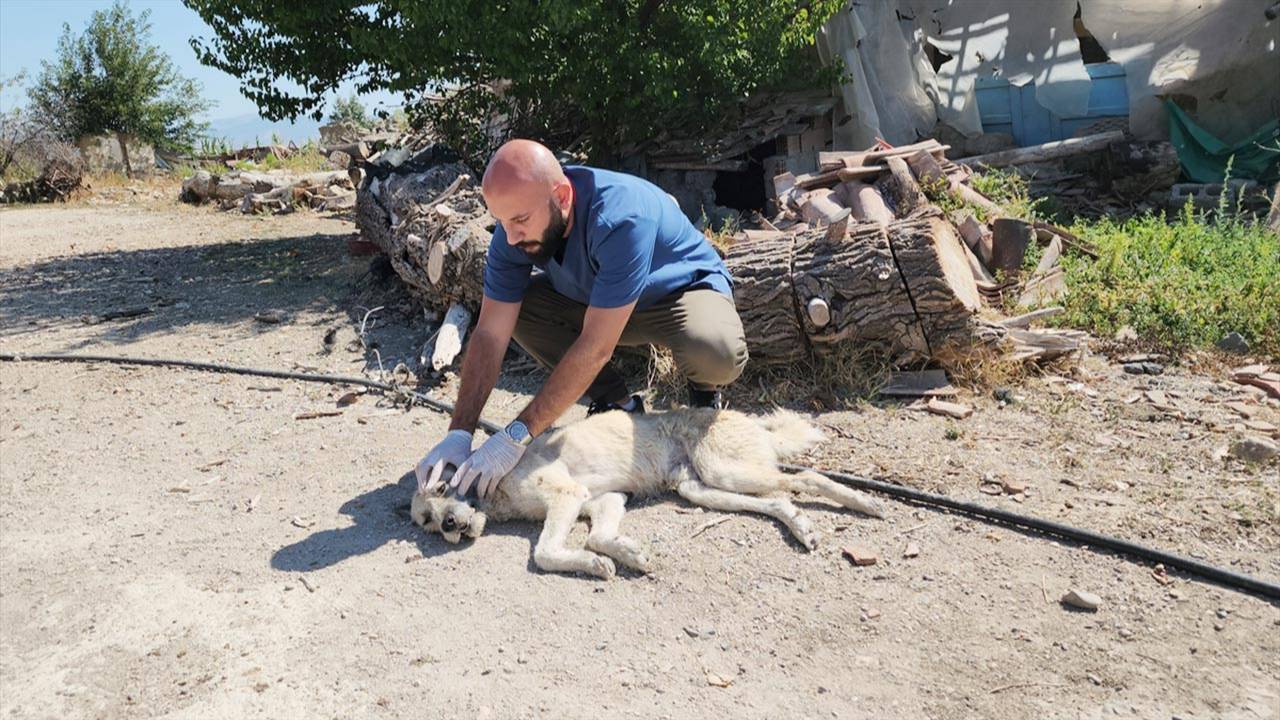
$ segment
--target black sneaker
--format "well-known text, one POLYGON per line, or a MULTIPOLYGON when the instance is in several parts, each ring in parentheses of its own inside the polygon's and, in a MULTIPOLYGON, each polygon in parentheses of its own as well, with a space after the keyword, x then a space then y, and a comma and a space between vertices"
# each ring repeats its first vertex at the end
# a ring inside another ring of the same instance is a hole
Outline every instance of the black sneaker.
POLYGON ((719 390, 702 390, 690 385, 688 388, 689 406, 695 408, 724 409, 724 404, 722 395, 719 390))
POLYGON ((630 401, 634 403, 630 410, 625 410, 622 404, 615 402, 610 402, 606 403, 598 401, 592 402, 589 406, 587 412, 587 417, 600 413, 616 410, 620 410, 634 414, 645 414, 645 408, 641 395, 631 395, 630 401))

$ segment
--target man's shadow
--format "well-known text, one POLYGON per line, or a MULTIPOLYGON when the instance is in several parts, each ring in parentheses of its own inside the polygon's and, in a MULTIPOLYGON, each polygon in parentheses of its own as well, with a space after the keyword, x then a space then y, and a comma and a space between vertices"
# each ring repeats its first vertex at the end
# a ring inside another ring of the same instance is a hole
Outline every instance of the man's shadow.
MULTIPOLYGON (((418 484, 413 471, 408 471, 396 481, 357 496, 343 503, 338 512, 351 518, 355 524, 344 528, 320 530, 297 542, 284 546, 272 555, 271 564, 273 569, 289 572, 307 572, 330 567, 350 558, 376 550, 389 542, 400 540, 414 544, 424 559, 428 559, 455 550, 468 548, 472 541, 450 546, 441 536, 429 534, 412 522, 409 512, 409 502, 418 484)), ((487 530, 485 534, 517 535, 529 539, 531 544, 537 538, 537 528, 518 523, 498 529, 487 530)))

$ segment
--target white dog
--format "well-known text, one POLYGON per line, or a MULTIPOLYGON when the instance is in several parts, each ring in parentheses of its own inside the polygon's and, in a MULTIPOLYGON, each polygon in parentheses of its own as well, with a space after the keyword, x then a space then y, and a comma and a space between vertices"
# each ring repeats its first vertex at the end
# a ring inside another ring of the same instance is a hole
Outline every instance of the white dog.
POLYGON ((622 412, 606 412, 543 434, 531 444, 519 463, 486 500, 464 499, 441 493, 415 495, 410 506, 413 521, 430 532, 440 532, 449 543, 480 536, 488 520, 545 520, 534 550, 534 563, 544 571, 584 573, 607 579, 615 574, 614 560, 642 573, 650 566, 638 543, 617 533, 628 495, 649 495, 673 490, 691 503, 719 511, 746 511, 768 515, 782 522, 809 551, 817 546, 811 522, 788 499, 753 497, 784 490, 820 495, 851 509, 880 518, 880 506, 869 497, 814 472, 785 473, 777 467, 778 460, 808 449, 824 438, 819 430, 795 413, 780 410, 760 418, 733 411, 686 409, 640 416, 622 412), (590 530, 585 549, 566 548, 565 542, 576 520, 584 514, 589 518, 590 530))

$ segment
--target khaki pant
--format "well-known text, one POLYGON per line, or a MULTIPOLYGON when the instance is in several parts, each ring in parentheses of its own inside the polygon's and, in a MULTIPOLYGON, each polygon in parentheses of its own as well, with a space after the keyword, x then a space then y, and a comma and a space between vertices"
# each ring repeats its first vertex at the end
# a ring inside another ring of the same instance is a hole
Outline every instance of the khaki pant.
MULTIPOLYGON (((748 359, 743 327, 731 298, 713 289, 696 289, 673 293, 649 308, 634 311, 619 340, 619 346, 657 345, 670 349, 680 370, 696 389, 711 390, 729 384, 740 375, 748 359)), ((553 368, 581 333, 587 307, 556 292, 545 274, 533 278, 524 298, 513 339, 527 352, 546 367, 553 368)), ((610 364, 606 364, 586 392, 591 401, 618 402, 626 399, 628 390, 624 380, 610 364)))

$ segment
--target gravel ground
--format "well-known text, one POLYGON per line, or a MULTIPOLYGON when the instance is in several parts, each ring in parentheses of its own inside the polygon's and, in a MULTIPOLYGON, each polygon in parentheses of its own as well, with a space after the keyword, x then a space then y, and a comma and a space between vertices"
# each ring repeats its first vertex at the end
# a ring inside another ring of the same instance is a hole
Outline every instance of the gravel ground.
MULTIPOLYGON (((406 517, 414 463, 446 428, 446 417, 369 394, 333 413, 347 388, 167 369, 23 362, 0 367, 0 717, 540 717, 1147 718, 1275 718, 1280 716, 1280 605, 1118 556, 892 501, 885 521, 861 518, 805 500, 823 538, 817 553, 807 554, 773 521, 741 515, 692 536, 717 515, 666 498, 635 507, 623 523, 628 534, 648 545, 657 572, 605 582, 538 573, 530 561, 533 524, 497 525, 475 543, 454 548, 415 529, 406 517), (1098 612, 1071 611, 1058 601, 1071 588, 1100 596, 1098 612), (854 543, 877 552, 878 564, 854 568, 840 553, 854 543)), ((431 329, 391 280, 346 253, 347 219, 306 213, 260 219, 147 199, 0 211, 0 350, 72 351, 215 360, 240 365, 357 374, 410 365, 431 329), (356 336, 367 309, 378 307, 363 341, 356 336)), ((1280 425, 1280 404, 1228 382, 1226 370, 1208 363, 1155 376, 1127 376, 1104 357, 1091 357, 1072 373, 1024 381, 1012 405, 964 394, 976 414, 958 422, 897 405, 868 404, 815 416, 831 437, 802 463, 867 474, 1113 533, 1280 581, 1280 470, 1220 457, 1232 440, 1259 435, 1228 402, 1243 402, 1255 420, 1280 425)), ((527 369, 505 374, 486 414, 502 422, 516 413, 544 376, 527 369)), ((455 376, 428 382, 445 399, 456 391, 455 376)), ((746 384, 733 394, 740 409, 758 409, 746 384)))

